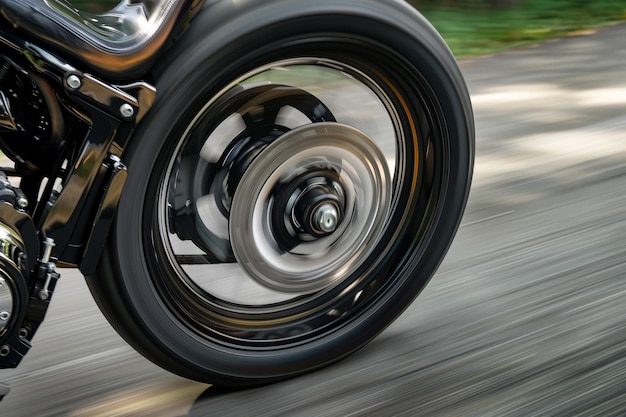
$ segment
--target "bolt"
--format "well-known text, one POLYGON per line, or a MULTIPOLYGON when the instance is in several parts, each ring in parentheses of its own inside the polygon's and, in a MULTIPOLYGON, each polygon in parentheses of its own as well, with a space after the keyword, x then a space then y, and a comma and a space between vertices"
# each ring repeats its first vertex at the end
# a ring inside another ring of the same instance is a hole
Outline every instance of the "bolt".
POLYGON ((16 202, 18 206, 19 207, 23 209, 27 207, 28 205, 28 200, 24 197, 18 197, 16 201, 16 202))
POLYGON ((122 162, 120 157, 114 154, 110 154, 112 155, 109 155, 109 158, 112 163, 112 167, 116 170, 122 170, 126 169, 123 163, 122 162))
POLYGON ((324 204, 317 209, 314 215, 314 220, 316 228, 326 233, 334 232, 337 228, 339 219, 339 214, 335 206, 331 204, 324 204))
POLYGON ((46 290, 40 290, 38 294, 40 299, 43 301, 44 301, 48 300, 49 296, 49 292, 46 290))
POLYGON ((18 331, 18 335, 21 339, 25 339, 28 337, 29 333, 28 329, 26 328, 22 328, 18 331))
POLYGON ((18 257, 18 266, 21 268, 23 268, 27 263, 28 258, 27 257, 25 253, 20 253, 18 257))
POLYGON ((0 347, 0 355, 1 357, 5 357, 8 356, 11 350, 11 349, 8 345, 4 345, 0 347))
POLYGON ((82 81, 81 80, 78 76, 74 74, 70 74, 67 78, 66 80, 68 87, 72 89, 73 90, 79 89, 82 85, 82 81))
POLYGON ((126 103, 125 103, 120 106, 120 113, 123 117, 128 118, 134 117, 133 116, 135 112, 134 108, 130 105, 126 103))
POLYGON ((6 311, 2 311, 1 313, 0 311, 0 321, 6 321, 10 318, 11 314, 10 313, 6 311))

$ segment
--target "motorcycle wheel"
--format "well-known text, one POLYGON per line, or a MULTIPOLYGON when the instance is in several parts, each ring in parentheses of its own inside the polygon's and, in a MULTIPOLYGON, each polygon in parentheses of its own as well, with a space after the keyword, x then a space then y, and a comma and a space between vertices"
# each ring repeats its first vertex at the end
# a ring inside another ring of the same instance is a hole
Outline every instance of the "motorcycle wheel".
POLYGON ((386 328, 422 290, 443 258, 458 227, 468 194, 473 160, 473 124, 467 91, 454 58, 433 28, 411 7, 396 1, 347 0, 247 2, 225 17, 207 7, 156 73, 159 97, 123 156, 130 170, 115 222, 96 275, 87 278, 94 297, 113 326, 136 349, 158 365, 184 377, 225 386, 250 386, 281 380, 328 365, 358 350, 386 328))

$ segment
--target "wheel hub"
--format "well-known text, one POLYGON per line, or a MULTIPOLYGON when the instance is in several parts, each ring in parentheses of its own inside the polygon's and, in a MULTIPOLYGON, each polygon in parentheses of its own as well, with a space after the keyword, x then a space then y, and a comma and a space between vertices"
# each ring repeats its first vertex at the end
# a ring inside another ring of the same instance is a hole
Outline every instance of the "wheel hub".
POLYGON ((336 230, 340 220, 339 216, 339 212, 336 206, 330 203, 324 203, 316 208, 313 212, 312 221, 312 228, 313 228, 320 233, 327 234, 334 232, 336 230))
POLYGON ((233 198, 229 228, 233 252, 240 265, 253 280, 276 291, 304 293, 324 290, 346 279, 371 254, 384 229, 390 198, 390 176, 383 155, 373 141, 363 133, 352 127, 338 123, 316 123, 289 131, 267 146, 254 160, 243 175, 233 198))
POLYGON ((314 237, 322 237, 334 232, 341 222, 341 218, 345 201, 345 192, 339 180, 337 173, 333 171, 327 172, 313 173, 301 189, 302 190, 295 198, 294 212, 292 216, 294 226, 314 237))
POLYGON ((271 199, 275 202, 272 206, 272 232, 280 249, 288 252, 303 242, 321 238, 329 235, 336 231, 341 222, 345 208, 345 193, 337 171, 319 166, 312 166, 303 173, 285 183, 281 183, 273 190, 271 199))

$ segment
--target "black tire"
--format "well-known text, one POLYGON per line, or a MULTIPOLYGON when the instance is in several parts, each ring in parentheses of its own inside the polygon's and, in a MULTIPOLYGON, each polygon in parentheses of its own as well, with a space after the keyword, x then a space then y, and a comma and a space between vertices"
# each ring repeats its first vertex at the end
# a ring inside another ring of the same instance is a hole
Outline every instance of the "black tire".
POLYGON ((389 325, 418 295, 440 264, 458 227, 468 195, 473 161, 473 124, 469 96, 455 60, 434 29, 411 6, 395 1, 353 0, 241 2, 235 9, 220 2, 206 8, 156 72, 158 100, 123 155, 130 171, 110 238, 96 275, 87 281, 101 309, 120 334, 141 353, 162 367, 187 378, 226 386, 250 386, 292 377, 335 362, 362 347, 389 325), (293 105, 304 119, 281 121, 272 105, 294 97, 317 98, 329 115, 316 120, 309 106, 293 105), (237 288, 228 294, 223 284, 214 284, 225 269, 237 273, 225 283, 237 288), (236 293, 239 285, 255 292, 255 299, 236 293), (241 119, 237 130, 225 125, 230 118, 241 119), (270 95, 258 81, 271 79, 270 95), (198 234, 181 232, 196 223, 198 234), (215 129, 223 129, 214 145, 215 129), (207 157, 206 140, 212 144, 207 157), (222 227, 212 225, 215 216, 222 227))

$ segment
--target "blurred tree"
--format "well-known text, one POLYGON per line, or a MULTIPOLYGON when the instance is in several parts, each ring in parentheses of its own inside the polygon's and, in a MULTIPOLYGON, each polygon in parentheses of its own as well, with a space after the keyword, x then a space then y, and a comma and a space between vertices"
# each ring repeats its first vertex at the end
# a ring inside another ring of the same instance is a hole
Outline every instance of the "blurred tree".
POLYGON ((494 2, 496 7, 514 7, 522 5, 525 2, 522 0, 492 0, 493 4, 494 2))

